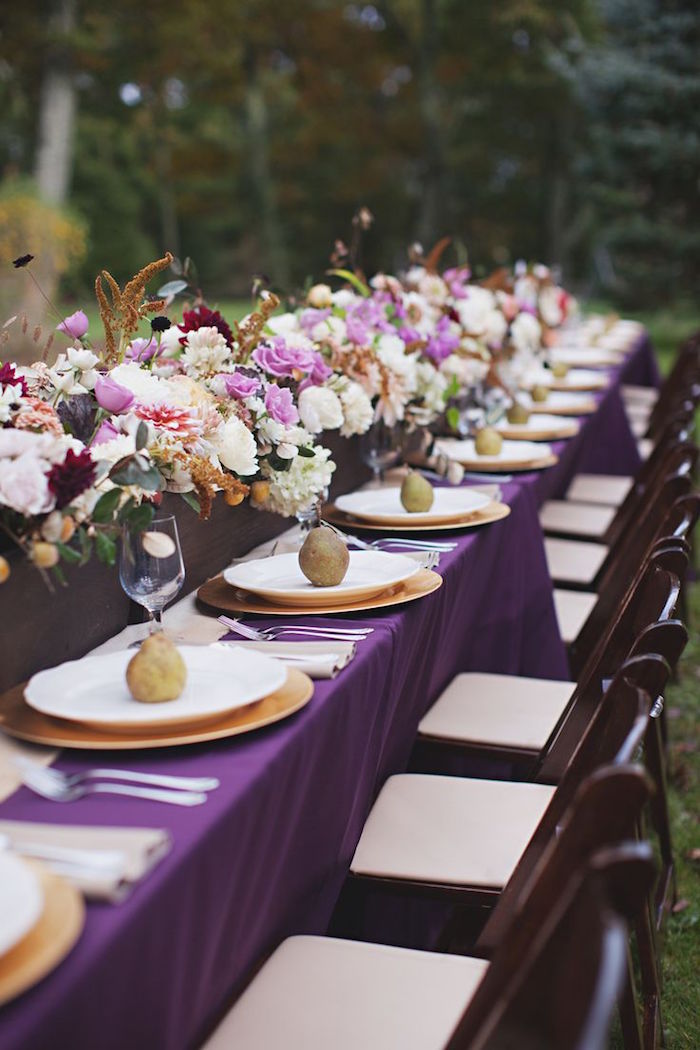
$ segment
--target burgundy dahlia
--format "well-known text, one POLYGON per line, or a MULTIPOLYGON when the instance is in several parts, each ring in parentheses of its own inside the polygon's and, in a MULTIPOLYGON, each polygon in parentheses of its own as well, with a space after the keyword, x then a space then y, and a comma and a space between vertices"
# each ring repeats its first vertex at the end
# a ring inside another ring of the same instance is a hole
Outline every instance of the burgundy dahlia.
MULTIPOLYGON (((219 311, 209 309, 205 305, 201 305, 192 310, 183 312, 183 322, 179 326, 185 333, 204 327, 215 327, 224 338, 228 346, 232 348, 234 339, 232 330, 219 311)), ((183 337, 180 341, 184 344, 185 340, 183 337)))
POLYGON ((4 389, 8 385, 13 386, 20 385, 22 396, 26 396, 28 392, 26 382, 23 378, 16 374, 14 366, 8 362, 0 366, 0 389, 4 389))
POLYGON ((93 483, 96 473, 96 465, 93 461, 89 451, 83 448, 77 455, 70 448, 63 463, 54 465, 48 475, 48 486, 50 490, 56 497, 56 506, 59 510, 67 506, 93 483))

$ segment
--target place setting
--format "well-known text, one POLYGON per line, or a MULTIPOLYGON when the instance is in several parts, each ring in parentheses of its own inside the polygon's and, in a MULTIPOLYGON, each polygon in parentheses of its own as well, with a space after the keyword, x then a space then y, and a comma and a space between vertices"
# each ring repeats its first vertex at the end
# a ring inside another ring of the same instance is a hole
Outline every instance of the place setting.
POLYGON ((580 423, 574 419, 567 419, 557 415, 544 412, 538 413, 533 412, 532 408, 525 405, 521 395, 519 399, 513 402, 502 418, 493 423, 493 427, 501 437, 513 441, 547 441, 568 439, 577 435, 580 429, 580 423))
MULTIPOLYGON (((563 392, 592 392, 606 389, 610 384, 610 378, 606 373, 590 367, 584 368, 571 368, 562 363, 561 368, 548 370, 543 368, 529 373, 523 381, 522 388, 532 393, 537 394, 542 387, 549 390, 563 392)), ((539 400, 535 395, 534 400, 539 400)))
POLYGON ((439 442, 440 451, 450 459, 455 461, 473 473, 490 473, 494 474, 543 470, 557 463, 558 458, 549 445, 528 440, 504 438, 495 425, 487 425, 477 430, 474 436, 460 439, 441 438, 439 442))

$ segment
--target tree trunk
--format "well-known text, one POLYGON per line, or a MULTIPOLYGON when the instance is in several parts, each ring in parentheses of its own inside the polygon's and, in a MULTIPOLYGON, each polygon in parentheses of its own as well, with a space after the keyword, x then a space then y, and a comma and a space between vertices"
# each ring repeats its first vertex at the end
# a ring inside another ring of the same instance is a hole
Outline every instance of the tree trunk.
POLYGON ((424 152, 422 196, 417 225, 417 237, 428 251, 434 241, 445 232, 442 228, 444 191, 445 151, 442 122, 440 90, 436 74, 436 66, 439 44, 439 35, 437 17, 437 0, 421 0, 422 28, 419 44, 419 89, 420 107, 424 132, 424 152))
POLYGON ((248 137, 248 149, 253 198, 256 202, 262 242, 262 265, 274 286, 284 289, 288 287, 289 275, 287 254, 280 235, 280 227, 277 210, 275 189, 269 159, 269 130, 267 104, 263 88, 260 82, 257 58, 252 48, 246 56, 245 114, 248 137))
POLYGON ((72 168, 76 96, 68 45, 76 23, 76 0, 55 0, 49 22, 50 30, 55 40, 49 52, 41 90, 38 138, 35 173, 38 190, 42 200, 62 206, 67 198, 72 168))

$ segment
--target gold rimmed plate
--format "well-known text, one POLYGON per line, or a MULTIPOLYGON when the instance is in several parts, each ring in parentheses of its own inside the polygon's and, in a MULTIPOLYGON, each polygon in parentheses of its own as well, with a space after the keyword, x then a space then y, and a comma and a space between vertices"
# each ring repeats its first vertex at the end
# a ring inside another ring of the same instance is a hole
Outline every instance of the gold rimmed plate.
POLYGON ((333 503, 324 508, 323 516, 325 520, 344 530, 352 530, 411 533, 431 533, 437 531, 457 531, 474 528, 504 519, 510 514, 511 510, 508 505, 492 500, 487 506, 480 510, 447 523, 426 525, 406 524, 406 518, 391 524, 384 523, 380 524, 358 519, 340 510, 333 503))
POLYGON ((580 428, 577 421, 559 417, 548 417, 544 414, 539 414, 529 420, 527 424, 511 424, 506 421, 502 421, 494 425, 494 429, 505 438, 518 441, 543 441, 567 439, 577 435, 580 428))
POLYGON ((463 440, 446 439, 440 442, 439 449, 449 458, 459 463, 471 472, 482 472, 487 474, 521 472, 544 469, 557 463, 558 459, 547 444, 539 445, 531 441, 512 441, 504 438, 500 455, 479 455, 476 451, 474 439, 468 438, 463 440))
POLYGON ((82 932, 85 920, 85 907, 81 894, 65 880, 33 862, 27 862, 39 880, 43 894, 44 905, 36 924, 14 947, 0 957, 0 1006, 16 998, 39 982, 58 966, 74 947, 82 932))
POLYGON ((276 605, 250 593, 233 589, 220 575, 208 581, 200 587, 197 593, 198 600, 206 606, 220 612, 253 613, 272 616, 302 615, 306 616, 374 610, 391 607, 413 601, 426 596, 439 588, 442 583, 442 576, 430 570, 420 570, 398 586, 370 598, 340 605, 331 602, 327 605, 310 608, 306 606, 276 605))
POLYGON ((222 739, 258 729, 288 717, 306 705, 313 695, 313 683, 307 675, 288 667, 286 681, 280 689, 246 707, 234 709, 215 721, 209 721, 204 724, 142 733, 117 731, 108 732, 86 724, 71 722, 45 715, 31 708, 24 699, 22 685, 15 687, 0 698, 0 728, 12 736, 33 742, 54 746, 101 750, 131 750, 180 746, 222 739))

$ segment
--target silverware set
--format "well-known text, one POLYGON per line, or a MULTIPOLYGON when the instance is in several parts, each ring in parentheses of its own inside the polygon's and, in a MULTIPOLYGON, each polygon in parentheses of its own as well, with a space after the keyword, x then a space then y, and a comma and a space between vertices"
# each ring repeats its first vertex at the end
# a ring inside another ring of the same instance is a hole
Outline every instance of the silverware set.
POLYGON ((369 627, 361 628, 294 625, 276 625, 266 628, 255 628, 239 619, 221 615, 217 618, 220 623, 244 638, 256 641, 271 641, 282 639, 288 635, 304 635, 316 640, 320 640, 351 642, 361 641, 373 633, 374 628, 369 627))
POLYGON ((22 758, 15 758, 15 763, 20 773, 22 783, 37 794, 52 801, 71 802, 92 794, 116 794, 183 806, 194 806, 203 804, 207 798, 207 792, 216 789, 220 782, 215 778, 180 777, 107 768, 96 768, 70 775, 53 768, 44 767, 22 758))

